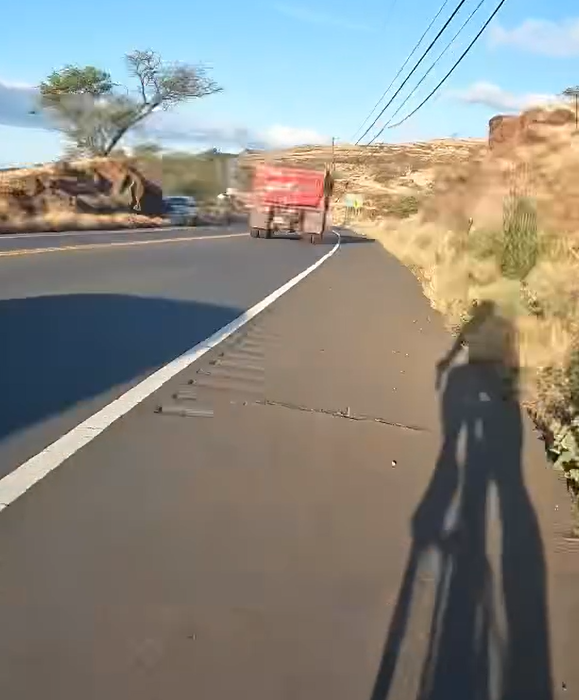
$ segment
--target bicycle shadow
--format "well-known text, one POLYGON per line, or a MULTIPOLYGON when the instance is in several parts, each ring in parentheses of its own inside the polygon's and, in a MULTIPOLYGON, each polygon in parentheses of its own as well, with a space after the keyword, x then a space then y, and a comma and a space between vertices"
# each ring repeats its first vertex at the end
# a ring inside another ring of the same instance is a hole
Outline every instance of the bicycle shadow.
POLYGON ((411 521, 413 541, 391 622, 371 700, 385 700, 391 695, 395 673, 410 621, 419 572, 433 555, 438 557, 439 566, 426 654, 422 667, 416 700, 551 700, 552 694, 546 602, 546 576, 543 548, 536 515, 526 489, 522 471, 522 417, 518 399, 518 357, 516 331, 510 322, 498 314, 493 302, 483 302, 476 307, 470 321, 465 324, 450 353, 437 365, 437 385, 447 375, 441 402, 442 446, 428 487, 411 521), (487 506, 491 487, 498 497, 502 550, 499 571, 494 573, 487 555, 487 506), (465 341, 469 349, 469 362, 448 369, 465 341), (465 437, 464 460, 459 458, 459 438, 465 437), (500 596, 495 595, 494 577, 500 577, 500 596), (504 631, 496 624, 501 612, 504 631))

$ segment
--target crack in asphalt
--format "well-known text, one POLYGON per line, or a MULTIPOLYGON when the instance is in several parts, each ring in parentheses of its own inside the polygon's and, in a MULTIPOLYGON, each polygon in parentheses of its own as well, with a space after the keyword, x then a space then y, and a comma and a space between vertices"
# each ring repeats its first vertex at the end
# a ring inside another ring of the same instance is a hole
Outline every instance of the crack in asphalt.
POLYGON ((380 417, 352 413, 349 406, 345 411, 303 406, 287 402, 268 400, 257 400, 252 404, 266 406, 279 407, 308 413, 323 414, 333 417, 356 421, 371 422, 414 432, 428 432, 426 428, 387 420, 380 417))

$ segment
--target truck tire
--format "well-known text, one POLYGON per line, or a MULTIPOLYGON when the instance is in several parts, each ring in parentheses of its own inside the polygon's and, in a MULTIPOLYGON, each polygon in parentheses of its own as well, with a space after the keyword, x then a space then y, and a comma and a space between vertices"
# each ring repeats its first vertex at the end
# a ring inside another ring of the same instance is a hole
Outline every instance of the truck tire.
POLYGON ((250 231, 250 236, 253 238, 258 238, 259 236, 259 229, 255 228, 251 228, 250 231))
POLYGON ((263 237, 263 238, 268 239, 272 238, 272 232, 270 228, 267 228, 262 231, 263 237))

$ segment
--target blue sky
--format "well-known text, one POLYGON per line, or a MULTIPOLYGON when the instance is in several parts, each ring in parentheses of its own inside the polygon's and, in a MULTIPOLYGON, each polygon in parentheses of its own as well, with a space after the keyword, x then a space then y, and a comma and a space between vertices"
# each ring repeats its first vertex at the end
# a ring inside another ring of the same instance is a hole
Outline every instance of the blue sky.
MULTIPOLYGON (((27 115, 34 87, 52 70, 69 63, 96 65, 110 71, 117 82, 128 82, 122 55, 135 48, 153 48, 167 60, 210 64, 214 77, 224 88, 223 93, 183 107, 152 122, 150 134, 170 147, 195 148, 214 146, 233 149, 257 142, 277 146, 330 139, 349 140, 366 117, 438 9, 442 0, 269 0, 225 0, 199 3, 188 0, 141 0, 138 5, 109 0, 90 5, 62 0, 58 10, 44 0, 30 0, 26 3, 8 3, 3 10, 3 38, 0 44, 0 166, 43 161, 58 155, 62 147, 59 134, 44 127, 43 118, 27 115)), ((546 98, 579 81, 579 8, 575 1, 507 0, 496 20, 435 99, 400 128, 383 132, 382 141, 402 141, 455 136, 485 136, 487 120, 497 112, 512 111, 546 98)), ((477 16, 399 116, 418 104, 454 62, 499 0, 486 0, 477 16)), ((474 8, 479 0, 468 0, 432 55, 433 60, 474 8)), ((441 26, 458 0, 451 0, 424 44, 441 26)), ((389 117, 407 93, 406 89, 385 115, 389 117)), ((407 86, 409 90, 422 75, 420 70, 407 86)))

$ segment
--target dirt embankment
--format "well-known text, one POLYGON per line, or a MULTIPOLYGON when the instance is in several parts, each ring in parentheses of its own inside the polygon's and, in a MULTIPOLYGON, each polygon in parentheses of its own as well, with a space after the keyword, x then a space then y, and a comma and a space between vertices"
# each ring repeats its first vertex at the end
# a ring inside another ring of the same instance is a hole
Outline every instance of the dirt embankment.
POLYGON ((519 115, 497 115, 489 121, 489 148, 496 151, 500 147, 504 146, 508 149, 525 144, 530 144, 552 139, 556 132, 552 128, 568 127, 575 123, 575 116, 571 110, 566 107, 559 107, 551 109, 531 109, 519 115))
POLYGON ((18 231, 137 227, 156 226, 164 222, 161 188, 128 161, 101 158, 96 159, 61 162, 30 169, 0 172, 0 233, 18 231))

